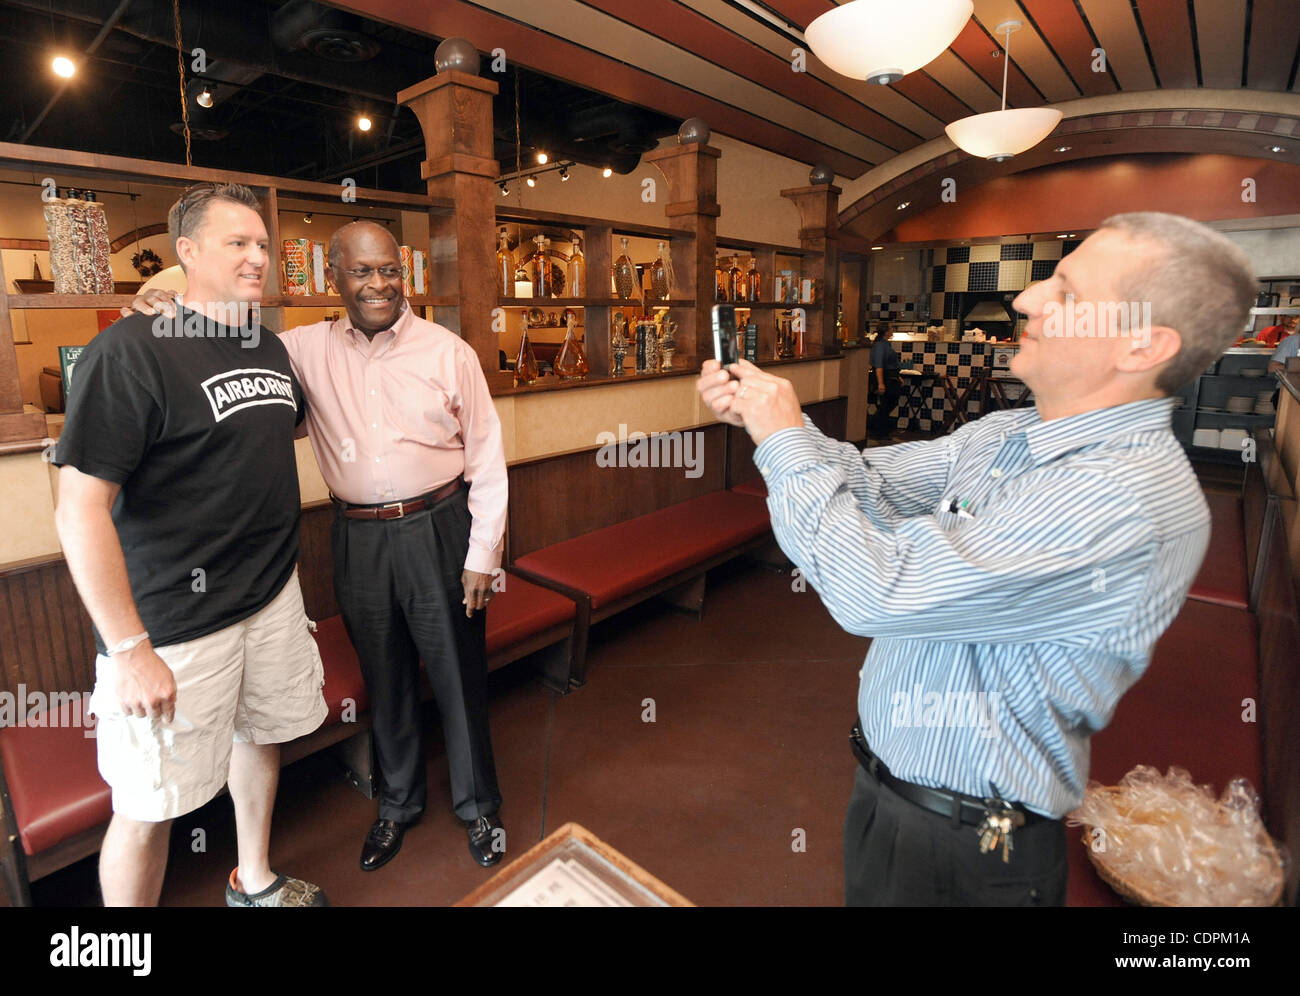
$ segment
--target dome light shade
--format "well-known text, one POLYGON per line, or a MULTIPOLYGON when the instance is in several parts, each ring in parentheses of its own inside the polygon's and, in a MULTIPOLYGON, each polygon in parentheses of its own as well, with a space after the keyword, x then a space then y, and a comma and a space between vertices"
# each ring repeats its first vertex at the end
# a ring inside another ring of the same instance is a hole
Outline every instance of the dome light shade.
POLYGON ((948 124, 945 128, 947 135, 957 146, 971 155, 999 162, 1025 151, 1046 138, 1062 119, 1062 111, 1049 107, 1001 110, 970 116, 948 124))
POLYGON ((852 0, 817 17, 805 30, 805 39, 815 55, 838 74, 872 83, 889 84, 931 62, 949 46, 970 19, 973 11, 973 0, 852 0))

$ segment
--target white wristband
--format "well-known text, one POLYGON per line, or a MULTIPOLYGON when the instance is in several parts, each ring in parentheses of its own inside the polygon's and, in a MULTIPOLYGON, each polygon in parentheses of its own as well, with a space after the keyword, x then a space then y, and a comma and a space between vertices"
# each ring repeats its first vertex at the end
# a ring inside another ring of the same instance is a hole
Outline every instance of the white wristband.
POLYGON ((120 642, 106 651, 106 656, 111 657, 118 654, 125 653, 149 639, 149 635, 146 631, 139 634, 125 639, 120 642))

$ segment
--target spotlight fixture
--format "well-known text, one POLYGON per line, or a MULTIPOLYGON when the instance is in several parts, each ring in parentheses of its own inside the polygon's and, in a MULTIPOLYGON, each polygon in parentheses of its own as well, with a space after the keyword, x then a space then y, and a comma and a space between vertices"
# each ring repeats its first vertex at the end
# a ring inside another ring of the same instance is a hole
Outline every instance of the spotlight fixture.
POLYGON ((538 152, 536 158, 538 164, 545 165, 548 161, 548 157, 547 153, 543 152, 538 152))
POLYGON ((603 178, 608 178, 612 176, 613 172, 612 168, 608 166, 603 169, 602 174, 603 178))
POLYGON ((65 78, 70 78, 75 74, 76 68, 75 64, 69 59, 63 56, 58 56, 53 59, 52 65, 53 71, 59 76, 65 78))
POLYGON ((357 120, 357 127, 363 132, 367 132, 371 129, 372 125, 371 119, 364 115, 362 115, 357 120))
POLYGON ((507 183, 503 181, 499 185, 501 192, 503 196, 507 196, 509 193, 509 191, 507 183))
POLYGON ((527 184, 530 188, 536 186, 536 179, 532 176, 530 176, 525 179, 527 184))
POLYGON ((560 170, 559 175, 562 182, 570 180, 569 179, 568 167, 565 167, 560 170))
POLYGON ((309 224, 313 223, 312 213, 306 213, 303 218, 304 223, 309 224))
POLYGON ((206 85, 196 97, 196 102, 199 106, 210 109, 213 105, 213 94, 206 85))

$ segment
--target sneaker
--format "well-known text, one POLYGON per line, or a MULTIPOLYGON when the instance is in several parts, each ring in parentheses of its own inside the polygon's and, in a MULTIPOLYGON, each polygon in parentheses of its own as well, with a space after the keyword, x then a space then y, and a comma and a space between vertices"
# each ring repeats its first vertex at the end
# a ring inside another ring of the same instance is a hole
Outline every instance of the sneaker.
POLYGON ((226 890, 226 905, 232 907, 328 907, 326 895, 319 886, 280 874, 268 888, 250 895, 236 889, 237 867, 231 874, 226 890))

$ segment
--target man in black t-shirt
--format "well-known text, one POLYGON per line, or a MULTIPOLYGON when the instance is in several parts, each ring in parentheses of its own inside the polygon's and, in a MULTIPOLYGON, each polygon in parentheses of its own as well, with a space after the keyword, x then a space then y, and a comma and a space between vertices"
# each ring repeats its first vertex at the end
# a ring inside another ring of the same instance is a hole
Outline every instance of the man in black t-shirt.
POLYGON ((113 818, 101 850, 100 873, 105 905, 156 905, 165 869, 170 821, 210 801, 228 782, 235 808, 240 861, 225 889, 228 905, 325 905, 319 887, 271 871, 268 854, 271 812, 279 773, 279 744, 315 730, 325 718, 322 664, 310 631, 297 579, 299 495, 293 437, 304 416, 304 400, 283 344, 249 316, 263 289, 268 258, 266 230, 254 195, 243 186, 203 184, 186 192, 168 215, 173 244, 188 279, 188 292, 175 319, 133 314, 100 333, 81 355, 54 461, 60 468, 56 522, 70 570, 93 622, 98 652, 93 697, 100 772, 113 790, 113 818))

